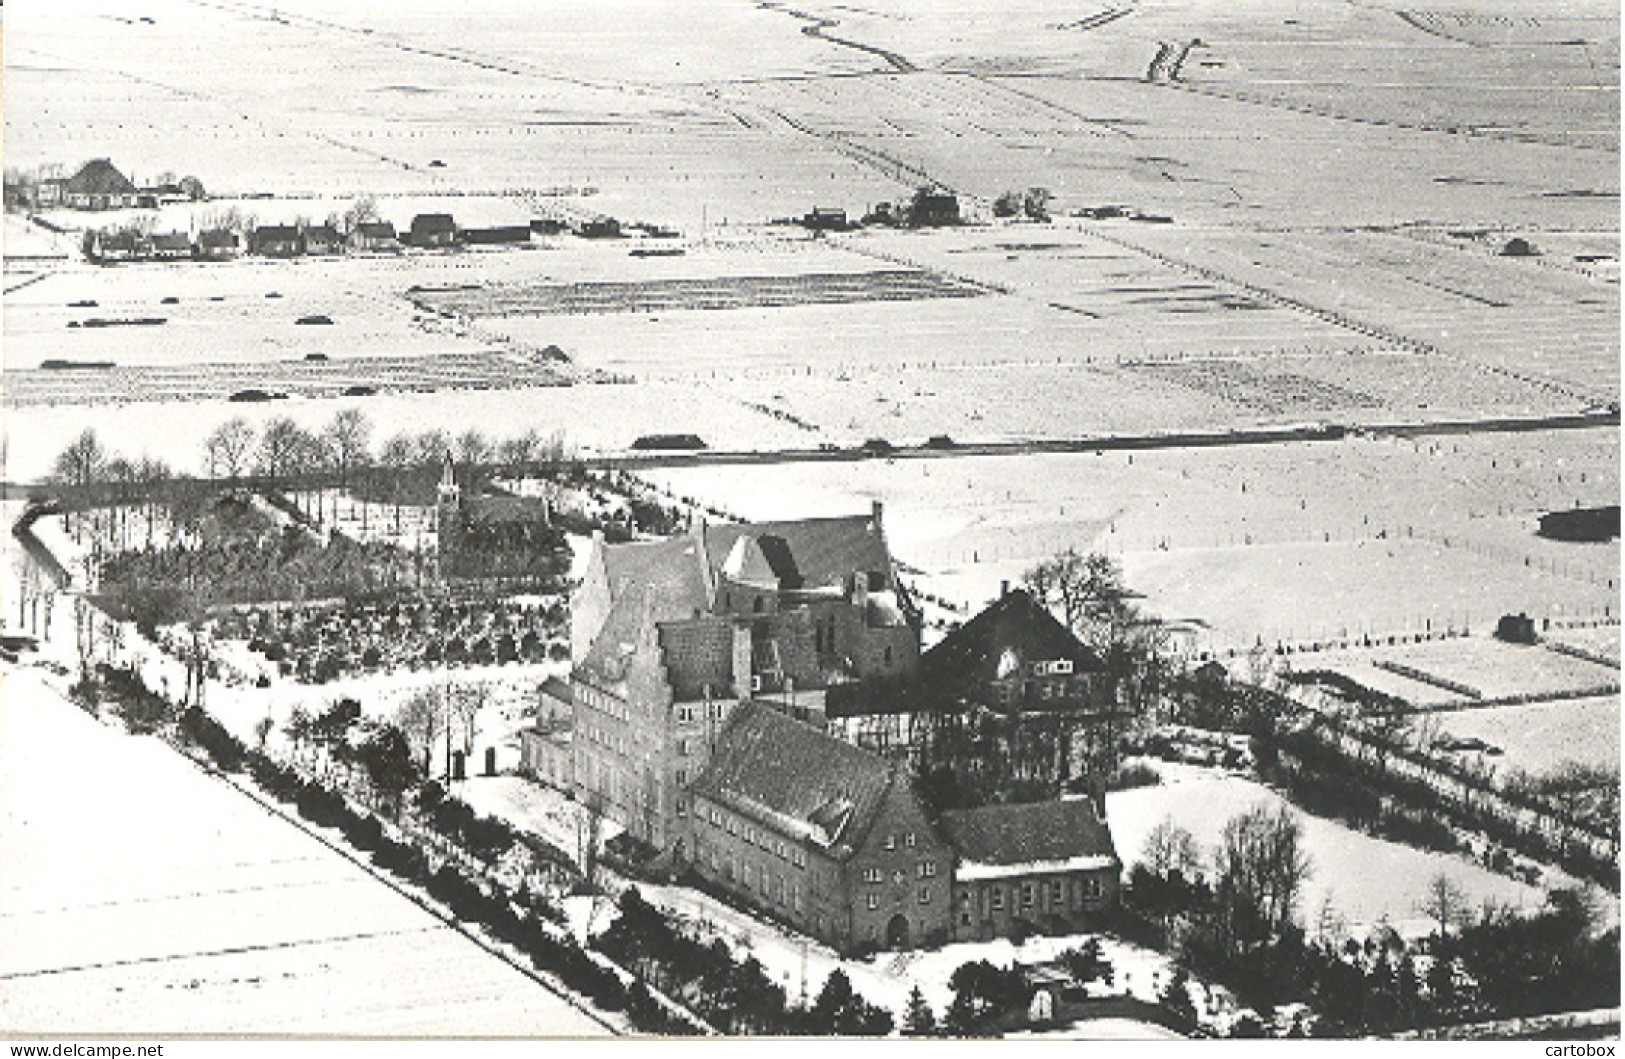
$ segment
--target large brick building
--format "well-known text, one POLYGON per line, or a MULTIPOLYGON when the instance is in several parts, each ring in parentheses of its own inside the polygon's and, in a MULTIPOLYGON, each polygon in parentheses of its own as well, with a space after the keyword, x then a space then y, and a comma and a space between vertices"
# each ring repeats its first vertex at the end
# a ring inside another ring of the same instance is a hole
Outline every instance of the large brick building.
POLYGON ((691 788, 693 801, 691 866, 705 879, 840 951, 911 947, 947 941, 951 933, 951 875, 955 856, 929 818, 905 768, 788 717, 769 705, 749 702, 736 709, 721 731, 709 764, 691 788))
POLYGON ((878 505, 866 516, 697 528, 689 534, 663 541, 609 544, 597 539, 572 607, 575 781, 578 793, 638 839, 681 856, 689 808, 685 790, 705 765, 721 727, 739 703, 754 698, 772 701, 792 715, 821 722, 829 688, 861 685, 904 686, 918 673, 919 617, 894 575, 878 505))

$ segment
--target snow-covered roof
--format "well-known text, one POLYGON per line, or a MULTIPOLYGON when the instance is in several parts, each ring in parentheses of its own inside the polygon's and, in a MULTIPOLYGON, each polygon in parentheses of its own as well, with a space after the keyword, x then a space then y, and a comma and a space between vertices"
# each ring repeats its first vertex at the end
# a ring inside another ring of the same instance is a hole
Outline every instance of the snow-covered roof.
POLYGON ((1104 854, 1086 854, 1069 858, 1056 860, 1038 860, 1005 864, 987 864, 970 861, 961 861, 955 872, 956 879, 964 881, 979 881, 1003 879, 1037 875, 1066 874, 1085 871, 1112 869, 1118 866, 1116 857, 1104 854))

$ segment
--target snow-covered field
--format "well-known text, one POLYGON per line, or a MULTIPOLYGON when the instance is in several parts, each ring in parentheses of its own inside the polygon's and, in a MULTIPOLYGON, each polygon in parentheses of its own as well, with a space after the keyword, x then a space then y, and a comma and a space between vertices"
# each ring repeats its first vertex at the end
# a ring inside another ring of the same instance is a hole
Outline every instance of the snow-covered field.
POLYGON ((1560 619, 1618 613, 1618 548, 1606 545, 1565 546, 1533 534, 1538 512, 1618 495, 1617 431, 1550 432, 1535 445, 1523 434, 1418 441, 1351 439, 1343 442, 1124 453, 1007 456, 720 468, 677 468, 648 472, 644 477, 677 497, 691 497, 751 519, 863 510, 873 499, 885 502, 888 542, 901 561, 922 571, 922 587, 978 609, 1007 581, 1068 546, 1119 556, 1130 587, 1145 595, 1147 608, 1167 618, 1205 621, 1204 642, 1218 648, 1452 628, 1487 632, 1505 612, 1560 619))
MULTIPOLYGON (((1326 909, 1357 935, 1384 922, 1404 932, 1427 933, 1427 913, 1420 911, 1428 882, 1442 872, 1458 885, 1474 909, 1485 903, 1504 904, 1516 909, 1534 910, 1544 904, 1543 890, 1493 873, 1463 858, 1419 850, 1363 835, 1336 822, 1296 812, 1303 829, 1305 848, 1312 862, 1312 874, 1304 889, 1298 912, 1310 935, 1314 937, 1326 909)), ((1130 866, 1140 857, 1147 835, 1169 816, 1193 834, 1209 859, 1227 821, 1261 803, 1272 810, 1283 802, 1279 795, 1254 781, 1237 776, 1159 765, 1165 780, 1161 785, 1108 793, 1106 814, 1120 857, 1130 866)))
POLYGON ((1438 715, 1442 731, 1460 738, 1479 738, 1503 753, 1488 759, 1502 773, 1518 768, 1539 775, 1567 762, 1618 769, 1620 762, 1620 698, 1612 697, 1459 710, 1438 715))
POLYGON ((63 700, 38 669, 9 669, 5 676, 5 708, 0 715, 0 845, 7 851, 0 874, 0 1031, 26 1033, 358 1035, 594 1036, 605 1029, 329 848, 192 765, 161 743, 100 724, 63 700))

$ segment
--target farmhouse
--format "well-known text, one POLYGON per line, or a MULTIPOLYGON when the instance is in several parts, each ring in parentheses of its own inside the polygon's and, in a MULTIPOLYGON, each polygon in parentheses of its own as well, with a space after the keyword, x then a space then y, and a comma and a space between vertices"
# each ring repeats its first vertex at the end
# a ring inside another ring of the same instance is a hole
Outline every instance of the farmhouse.
POLYGON ((199 259, 212 261, 225 260, 236 257, 240 252, 240 239, 236 232, 225 229, 208 229, 199 233, 194 251, 199 259))
POLYGON ((1123 718, 1114 708, 1102 661, 1026 591, 1005 586, 1001 597, 921 657, 919 685, 904 696, 864 697, 843 692, 830 696, 827 707, 832 732, 882 753, 905 748, 923 774, 941 770, 963 789, 984 785, 988 796, 1002 797, 1019 788, 1057 795, 1067 783, 1081 777, 1101 779, 1114 767, 1117 729, 1123 718))
POLYGON ((706 527, 670 540, 609 545, 596 538, 583 581, 572 602, 575 773, 579 797, 602 804, 613 820, 659 851, 676 847, 688 814, 686 787, 706 763, 716 731, 741 701, 773 699, 789 714, 822 722, 826 690, 843 685, 900 686, 912 679, 918 667, 919 616, 894 576, 878 505, 867 516, 706 527))
POLYGON ((930 227, 951 226, 959 224, 961 219, 959 203, 955 195, 942 191, 922 189, 915 197, 910 206, 909 224, 916 227, 930 227))
POLYGON ((622 238, 623 234, 620 223, 616 219, 605 216, 582 222, 576 229, 576 234, 583 238, 593 239, 614 238, 622 238))
POLYGON ((400 249, 400 241, 393 223, 385 221, 365 221, 357 224, 349 236, 349 248, 354 251, 377 252, 386 252, 400 249))
POLYGON ((153 246, 149 238, 133 230, 122 229, 96 232, 90 236, 88 257, 99 262, 137 261, 150 259, 153 255, 153 246))
POLYGON ((406 242, 413 246, 425 248, 440 248, 454 246, 458 240, 458 229, 451 214, 416 214, 411 222, 406 242))
POLYGON ((691 866, 702 877, 746 904, 760 909, 843 952, 881 948, 899 949, 946 940, 950 929, 949 879, 954 855, 933 826, 905 771, 880 757, 829 736, 760 702, 740 704, 720 731, 711 760, 692 787, 693 805, 691 866))
POLYGON ((804 216, 801 221, 802 226, 814 231, 844 231, 850 226, 845 209, 815 207, 812 211, 804 216))
POLYGON ((154 234, 151 239, 154 258, 162 260, 173 260, 186 259, 193 256, 193 243, 186 233, 174 232, 154 234))
POLYGON ((983 941, 1028 931, 1072 933, 1092 926, 1093 917, 1115 901, 1122 866, 1106 826, 1090 798, 1078 798, 1029 804, 995 804, 973 810, 943 812, 940 822, 958 856, 953 878, 953 938, 958 941, 983 941))
POLYGON ((291 257, 300 255, 303 251, 303 242, 299 228, 289 225, 275 225, 255 228, 250 240, 253 252, 259 255, 277 257, 291 257))
POLYGON ((103 210, 135 207, 139 193, 135 185, 105 158, 88 161, 61 185, 61 203, 71 208, 85 210, 103 210))
POLYGON ((329 225, 309 226, 304 233, 304 251, 309 254, 338 254, 344 249, 344 241, 337 230, 329 225))

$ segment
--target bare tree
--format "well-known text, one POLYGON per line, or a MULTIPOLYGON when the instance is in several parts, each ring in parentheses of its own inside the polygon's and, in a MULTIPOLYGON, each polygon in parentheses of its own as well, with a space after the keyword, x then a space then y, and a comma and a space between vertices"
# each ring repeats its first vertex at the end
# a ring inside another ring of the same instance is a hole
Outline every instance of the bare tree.
POLYGON ((307 434, 292 418, 283 416, 271 419, 265 426, 259 447, 259 469, 270 481, 274 489, 278 481, 294 469, 301 457, 301 450, 307 443, 307 434))
POLYGON ((448 724, 455 726, 455 731, 461 735, 462 747, 465 757, 472 754, 479 713, 492 701, 493 687, 485 681, 470 681, 451 685, 447 698, 448 724))
POLYGON ((1273 811, 1261 804, 1231 819, 1226 825, 1213 858, 1218 890, 1231 941, 1239 948, 1273 939, 1292 923, 1302 886, 1312 873, 1312 862, 1302 847, 1302 829, 1293 811, 1283 803, 1273 811))
POLYGON ((363 223, 376 221, 379 217, 375 199, 369 195, 362 195, 354 200, 344 213, 341 219, 342 231, 347 235, 353 233, 363 223))
POLYGON ((245 418, 239 416, 226 421, 210 433, 205 442, 205 450, 210 478, 217 479, 223 474, 234 481, 248 469, 255 442, 255 432, 245 418))
POLYGON ((1440 939, 1448 937, 1451 928, 1462 925, 1471 915, 1467 896, 1460 886, 1445 872, 1441 871, 1432 876, 1422 897, 1417 904, 1417 911, 1427 915, 1435 922, 1440 939))
POLYGON ((414 753, 421 754, 423 774, 429 775, 432 765, 432 754, 447 724, 447 707, 441 688, 427 687, 415 692, 404 701, 396 715, 395 722, 405 736, 414 753))
POLYGON ((1165 876, 1177 871, 1186 881, 1193 881, 1201 869, 1201 854, 1197 843, 1191 832, 1176 823, 1170 815, 1163 818, 1147 836, 1141 854, 1142 863, 1154 874, 1165 876))
POLYGON ((493 452, 492 444, 485 434, 477 429, 470 429, 459 435, 456 440, 456 457, 458 462, 468 466, 471 473, 475 473, 480 466, 491 461, 493 452))

